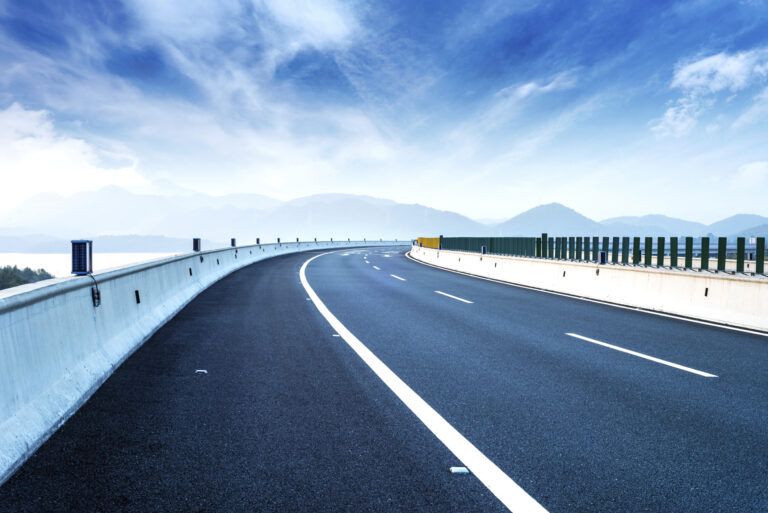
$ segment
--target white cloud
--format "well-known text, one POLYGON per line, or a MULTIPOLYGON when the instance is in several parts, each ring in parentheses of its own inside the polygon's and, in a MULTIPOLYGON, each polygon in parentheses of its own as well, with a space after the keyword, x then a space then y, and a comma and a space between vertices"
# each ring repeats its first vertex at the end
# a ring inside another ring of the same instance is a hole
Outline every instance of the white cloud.
POLYGON ((768 88, 766 88, 754 98, 751 106, 737 118, 733 124, 733 128, 740 128, 754 124, 764 119, 768 118, 768 88))
POLYGON ((696 126, 698 118, 702 110, 702 106, 699 100, 688 98, 684 98, 677 101, 665 111, 664 115, 660 118, 651 122, 651 130, 658 135, 680 137, 687 134, 696 126))
POLYGON ((768 74, 768 47, 732 54, 722 52, 677 66, 671 87, 685 91, 692 91, 714 93, 726 90, 733 92, 741 91, 759 79, 764 79, 768 74))
POLYGON ((516 100, 521 100, 539 94, 569 89, 575 86, 577 80, 572 72, 563 72, 558 74, 548 82, 544 83, 533 81, 520 85, 507 86, 496 93, 496 97, 507 98, 512 98, 516 100))
MULTIPOLYGON (((758 48, 752 50, 735 53, 723 52, 678 64, 675 70, 670 87, 680 91, 684 94, 667 108, 663 116, 650 123, 651 130, 658 135, 680 137, 689 133, 696 127, 698 120, 705 111, 713 106, 718 93, 729 93, 724 103, 730 103, 735 99, 736 94, 768 79, 768 48, 758 48)), ((763 106, 759 95, 753 106, 734 123, 734 127, 743 126, 764 115, 764 111, 768 106, 763 106)))
POLYGON ((137 171, 135 161, 128 155, 104 154, 97 148, 83 140, 62 135, 58 132, 49 113, 45 111, 28 110, 17 104, 13 104, 0 112, 0 169, 2 173, 3 186, 0 190, 0 202, 4 209, 11 208, 29 197, 42 193, 58 193, 67 194, 85 190, 93 190, 110 185, 129 187, 140 186, 146 182, 137 171), (118 162, 116 166, 105 165, 106 159, 118 162))

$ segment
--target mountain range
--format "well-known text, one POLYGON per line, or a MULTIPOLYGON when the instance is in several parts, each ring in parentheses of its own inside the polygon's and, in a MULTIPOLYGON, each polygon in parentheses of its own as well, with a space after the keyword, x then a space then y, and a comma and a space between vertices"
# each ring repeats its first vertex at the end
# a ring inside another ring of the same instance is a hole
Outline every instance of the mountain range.
POLYGON ((71 196, 45 195, 34 197, 0 218, 0 252, 19 251, 67 251, 67 241, 76 238, 94 238, 102 251, 187 251, 192 237, 206 238, 205 247, 219 246, 233 236, 241 243, 254 242, 257 236, 263 241, 310 239, 382 238, 406 240, 420 235, 471 236, 530 236, 546 232, 551 235, 713 236, 763 236, 768 234, 768 218, 752 214, 738 214, 709 225, 660 215, 610 218, 597 222, 559 203, 540 205, 501 222, 477 221, 457 213, 367 196, 340 194, 324 194, 284 201, 257 194, 239 194, 220 196, 197 194, 164 196, 132 193, 115 187, 82 193, 71 196))

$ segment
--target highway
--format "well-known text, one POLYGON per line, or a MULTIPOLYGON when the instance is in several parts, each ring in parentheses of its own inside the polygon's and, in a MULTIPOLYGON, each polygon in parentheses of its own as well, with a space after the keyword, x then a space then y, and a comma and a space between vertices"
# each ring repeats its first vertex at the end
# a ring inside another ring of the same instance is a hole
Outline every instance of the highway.
POLYGON ((511 286, 439 270, 407 259, 403 247, 280 256, 242 269, 204 291, 125 362, 69 421, 0 489, 0 512, 87 511, 534 511, 569 512, 711 511, 768 512, 768 337, 511 286), (450 467, 469 467, 469 474, 450 473, 450 467))

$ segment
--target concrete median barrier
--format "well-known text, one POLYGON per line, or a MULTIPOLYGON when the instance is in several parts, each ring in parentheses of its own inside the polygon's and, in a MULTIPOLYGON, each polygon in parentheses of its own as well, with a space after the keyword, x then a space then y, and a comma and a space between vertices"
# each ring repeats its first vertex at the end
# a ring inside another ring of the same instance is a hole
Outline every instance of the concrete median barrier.
POLYGON ((256 245, 194 253, 154 261, 88 276, 57 279, 0 291, 0 485, 60 426, 126 358, 200 292, 223 277, 245 266, 270 257, 303 251, 391 245, 391 242, 306 242, 275 245, 256 245), (98 286, 100 304, 95 306, 93 291, 98 286))
POLYGON ((468 252, 439 250, 413 246, 409 256, 419 261, 446 269, 520 285, 591 299, 764 332, 768 332, 768 278, 764 277, 676 269, 650 268, 619 265, 502 256, 491 256, 468 252))

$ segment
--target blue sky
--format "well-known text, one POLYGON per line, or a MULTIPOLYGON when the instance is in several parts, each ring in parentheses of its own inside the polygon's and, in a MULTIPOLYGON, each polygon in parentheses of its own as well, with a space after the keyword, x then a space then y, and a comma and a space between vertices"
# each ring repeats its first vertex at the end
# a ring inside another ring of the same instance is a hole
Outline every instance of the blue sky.
POLYGON ((331 0, 164 0, 64 0, 58 1, 0 0, 0 168, 4 181, 19 185, 0 192, 0 204, 9 209, 33 192, 73 193, 115 184, 139 192, 261 193, 283 199, 324 192, 367 194, 452 210, 477 218, 505 218, 541 203, 560 201, 594 218, 661 213, 708 222, 742 211, 768 215, 768 6, 766 0, 720 1, 513 1, 343 2, 331 0))

